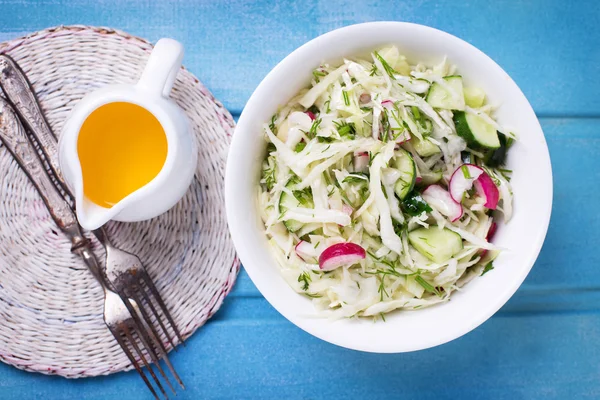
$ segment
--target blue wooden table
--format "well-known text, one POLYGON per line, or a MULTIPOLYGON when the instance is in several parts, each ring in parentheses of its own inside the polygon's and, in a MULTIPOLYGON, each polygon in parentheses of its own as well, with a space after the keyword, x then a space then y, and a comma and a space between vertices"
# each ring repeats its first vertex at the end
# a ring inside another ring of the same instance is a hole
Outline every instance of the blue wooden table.
MULTIPOLYGON (((502 310, 472 333, 440 347, 415 353, 391 355, 366 354, 339 348, 312 337, 285 320, 263 299, 244 272, 218 314, 189 340, 187 347, 171 356, 188 388, 176 398, 240 398, 301 399, 400 398, 437 399, 448 398, 520 398, 600 398, 600 238, 598 203, 600 176, 600 1, 419 0, 386 2, 327 0, 245 2, 134 0, 130 1, 42 0, 0 0, 0 41, 59 24, 108 25, 154 41, 162 37, 173 37, 186 45, 185 65, 202 80, 236 117, 263 76, 290 51, 317 35, 348 24, 378 20, 409 21, 433 26, 461 37, 487 53, 509 73, 528 97, 541 121, 551 153, 555 184, 554 208, 548 235, 539 259, 523 286, 502 310)), ((0 368, 0 399, 102 399, 107 398, 147 399, 149 394, 135 372, 75 381, 23 372, 2 364, 0 368)))

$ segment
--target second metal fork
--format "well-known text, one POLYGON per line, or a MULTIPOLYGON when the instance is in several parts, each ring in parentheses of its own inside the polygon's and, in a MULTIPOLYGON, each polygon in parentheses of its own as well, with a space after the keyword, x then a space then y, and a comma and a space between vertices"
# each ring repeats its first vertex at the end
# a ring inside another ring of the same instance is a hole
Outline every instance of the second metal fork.
POLYGON ((150 310, 172 347, 175 348, 175 343, 161 315, 165 317, 180 343, 183 343, 183 339, 172 318, 163 300, 139 258, 135 255, 113 246, 106 236, 104 229, 100 228, 92 232, 106 250, 105 269, 105 276, 116 292, 124 299, 129 299, 134 301, 126 301, 125 304, 135 319, 138 313, 134 312, 134 304, 137 304, 139 313, 143 320, 135 321, 142 325, 144 320, 149 329, 153 340, 157 345, 158 354, 164 359, 169 369, 180 385, 184 387, 183 383, 173 368, 167 356, 167 352, 159 331, 152 322, 152 318, 146 307, 150 310), (158 304, 158 310, 154 303, 158 304))
MULTIPOLYGON (((115 247, 110 243, 103 229, 93 232, 106 250, 105 276, 109 284, 117 292, 118 296, 113 292, 99 279, 105 293, 105 322, 150 390, 156 396, 154 389, 140 367, 145 365, 161 392, 167 397, 166 393, 150 366, 153 361, 169 386, 173 389, 158 361, 162 358, 179 384, 184 388, 183 382, 175 371, 168 358, 166 349, 158 329, 154 326, 151 316, 157 321, 171 346, 175 347, 174 339, 167 329, 168 322, 180 343, 183 339, 160 295, 138 257, 115 247)), ((43 158, 36 152, 30 138, 6 103, 3 107, 6 113, 6 123, 10 123, 12 132, 6 133, 20 136, 14 155, 18 159, 22 152, 28 153, 27 161, 37 168, 37 176, 32 177, 22 162, 18 162, 33 181, 43 175, 44 186, 37 189, 44 199, 54 188, 57 192, 53 204, 46 203, 54 218, 53 207, 56 203, 63 203, 60 208, 71 216, 72 196, 62 178, 57 161, 57 139, 47 123, 31 87, 24 74, 13 60, 4 55, 0 55, 0 86, 18 115, 42 150, 43 158), (42 164, 44 160, 48 163, 49 169, 42 164)), ((88 253, 81 255, 89 266, 97 263, 86 242, 83 246, 88 253)), ((78 233, 80 227, 75 223, 78 233)), ((74 252, 82 252, 74 248, 74 252)), ((76 221, 73 213, 72 219, 76 221)))

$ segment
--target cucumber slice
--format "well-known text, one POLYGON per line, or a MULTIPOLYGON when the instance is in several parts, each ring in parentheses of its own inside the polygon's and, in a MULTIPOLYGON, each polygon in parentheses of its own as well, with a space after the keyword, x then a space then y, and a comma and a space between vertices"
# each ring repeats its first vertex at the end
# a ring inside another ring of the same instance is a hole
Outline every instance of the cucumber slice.
POLYGON ((483 106, 485 97, 485 92, 481 88, 475 87, 464 87, 464 96, 466 105, 473 108, 478 108, 483 106))
POLYGON ((441 152, 440 148, 436 145, 427 139, 419 140, 417 136, 413 136, 411 140, 413 147, 419 156, 423 157, 427 157, 441 152))
MULTIPOLYGON (((289 209, 298 207, 309 208, 302 205, 300 201, 294 196, 286 192, 282 192, 279 202, 279 212, 283 213, 289 209)), ((284 224, 288 230, 293 233, 301 229, 304 224, 300 222, 293 220, 285 220, 284 224)), ((292 189, 296 183, 292 179, 286 184, 286 188, 292 189)))
POLYGON ((455 110, 465 110, 465 100, 463 90, 463 82, 461 76, 449 76, 444 78, 446 84, 452 91, 452 92, 445 87, 436 82, 432 84, 426 98, 426 100, 432 107, 437 108, 455 110))
POLYGON ((442 263, 447 261, 453 256, 462 250, 463 244, 461 236, 454 232, 447 229, 440 229, 436 226, 432 226, 428 228, 418 228, 408 233, 408 239, 411 245, 420 253, 435 263, 442 263))
POLYGON ((395 184, 394 191, 401 201, 411 192, 414 187, 416 179, 416 169, 414 161, 410 153, 403 149, 398 149, 395 153, 393 160, 393 166, 400 171, 400 176, 395 184))
POLYGON ((496 129, 484 119, 480 116, 460 111, 454 113, 453 119, 456 127, 457 134, 465 139, 469 145, 475 148, 497 149, 501 146, 496 129))

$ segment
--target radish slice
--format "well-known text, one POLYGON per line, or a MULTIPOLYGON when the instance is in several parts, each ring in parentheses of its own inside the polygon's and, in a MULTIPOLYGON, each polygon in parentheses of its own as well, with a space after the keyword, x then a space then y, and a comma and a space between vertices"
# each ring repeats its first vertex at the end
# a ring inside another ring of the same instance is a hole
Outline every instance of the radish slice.
POLYGON ((344 203, 342 206, 342 212, 350 216, 351 216, 352 212, 353 214, 354 209, 350 206, 344 203))
MULTIPOLYGON (((497 228, 497 224, 494 222, 493 222, 490 227, 486 236, 486 241, 489 242, 490 242, 493 237, 495 233, 497 228)), ((482 258, 486 255, 488 251, 487 249, 483 249, 480 253, 480 257, 482 258)))
POLYGON ((489 243, 493 237, 497 229, 497 225, 496 222, 493 222, 490 227, 486 237, 486 239, 489 243))
POLYGON ((362 153, 356 153, 353 158, 354 172, 368 172, 369 168, 369 159, 370 161, 369 153, 365 152, 360 152, 362 153))
POLYGON ((473 183, 484 173, 483 169, 473 164, 463 164, 455 170, 451 177, 449 184, 449 190, 453 200, 460 203, 466 190, 470 190, 473 186, 473 183))
POLYGON ((330 271, 345 265, 349 266, 358 262, 366 257, 366 251, 360 246, 353 243, 338 243, 329 247, 322 252, 319 258, 319 265, 321 270, 326 271, 330 271))
POLYGON ((460 218, 463 214, 462 204, 455 202, 449 192, 439 185, 431 185, 424 190, 421 197, 432 207, 434 208, 442 214, 450 218, 453 223, 460 218))
POLYGON ((315 114, 314 113, 310 111, 306 111, 305 113, 310 117, 310 119, 314 121, 316 118, 315 114))
POLYGON ((384 108, 389 109, 393 107, 393 102, 390 100, 384 100, 381 104, 384 108))
POLYGON ((311 243, 304 241, 300 241, 295 247, 295 251, 299 258, 306 262, 307 260, 312 259, 316 259, 317 253, 316 255, 316 251, 314 247, 311 243))
POLYGON ((406 130, 400 134, 396 140, 396 143, 399 145, 411 140, 411 136, 408 130, 406 130))
POLYGON ((484 206, 490 209, 495 210, 499 201, 499 192, 497 187, 491 178, 485 172, 481 174, 475 183, 475 187, 477 192, 481 197, 485 199, 484 206))

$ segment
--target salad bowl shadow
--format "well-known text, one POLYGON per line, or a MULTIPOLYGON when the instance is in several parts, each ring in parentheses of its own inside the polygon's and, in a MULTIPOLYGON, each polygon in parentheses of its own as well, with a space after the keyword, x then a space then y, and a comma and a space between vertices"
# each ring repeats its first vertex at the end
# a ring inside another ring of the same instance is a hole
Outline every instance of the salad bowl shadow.
POLYGON ((457 338, 476 328, 502 307, 521 285, 537 259, 547 231, 552 207, 552 174, 549 153, 541 127, 529 102, 509 75, 490 58, 472 45, 450 34, 425 26, 400 22, 374 22, 345 27, 317 37, 291 53, 268 74, 253 93, 240 117, 228 155, 225 187, 227 216, 231 234, 242 263, 259 291, 287 319, 312 335, 339 346, 368 352, 391 353, 414 351, 439 345, 457 338), (318 317, 309 299, 295 292, 281 276, 277 262, 270 252, 264 227, 260 217, 257 201, 261 167, 267 144, 263 137, 263 125, 277 110, 308 85, 314 68, 323 62, 341 62, 343 58, 365 55, 375 48, 395 44, 410 62, 438 63, 444 56, 457 67, 466 83, 483 88, 491 104, 497 104, 496 119, 517 134, 517 140, 508 154, 507 168, 513 170, 514 216, 508 224, 500 223, 493 242, 504 249, 494 264, 494 270, 470 282, 459 292, 453 294, 448 302, 416 311, 396 311, 386 315, 386 321, 374 324, 371 318, 331 320, 318 317))

